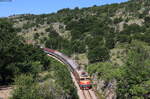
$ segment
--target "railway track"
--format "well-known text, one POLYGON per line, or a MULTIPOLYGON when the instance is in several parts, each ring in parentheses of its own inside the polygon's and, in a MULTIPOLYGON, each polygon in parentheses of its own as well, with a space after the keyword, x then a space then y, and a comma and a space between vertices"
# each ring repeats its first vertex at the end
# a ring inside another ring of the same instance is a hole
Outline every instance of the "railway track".
POLYGON ((91 99, 93 99, 91 94, 89 90, 88 89, 88 93, 91 99))
POLYGON ((84 98, 85 99, 94 99, 92 96, 90 91, 88 90, 82 90, 84 98))
POLYGON ((86 95, 83 90, 82 91, 84 98, 85 99, 86 99, 86 95))

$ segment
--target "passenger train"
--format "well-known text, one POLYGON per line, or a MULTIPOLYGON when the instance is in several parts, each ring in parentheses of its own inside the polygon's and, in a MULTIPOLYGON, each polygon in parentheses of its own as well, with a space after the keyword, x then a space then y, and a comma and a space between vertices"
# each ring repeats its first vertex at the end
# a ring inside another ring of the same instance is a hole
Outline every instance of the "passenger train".
POLYGON ((78 69, 78 64, 74 63, 76 62, 72 60, 71 59, 60 52, 58 51, 47 48, 43 48, 44 52, 57 58, 65 64, 67 64, 69 68, 75 77, 77 81, 77 82, 79 85, 80 89, 84 90, 85 89, 91 89, 92 87, 90 75, 89 77, 88 74, 82 70, 78 70, 77 67, 78 69))

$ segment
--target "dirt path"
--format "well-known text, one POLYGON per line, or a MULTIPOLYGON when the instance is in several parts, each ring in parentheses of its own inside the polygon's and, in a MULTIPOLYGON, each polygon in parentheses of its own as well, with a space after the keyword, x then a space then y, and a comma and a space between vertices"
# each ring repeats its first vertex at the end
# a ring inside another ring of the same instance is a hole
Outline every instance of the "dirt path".
POLYGON ((8 99, 11 95, 11 91, 14 89, 12 87, 8 86, 0 86, 0 99, 8 99))

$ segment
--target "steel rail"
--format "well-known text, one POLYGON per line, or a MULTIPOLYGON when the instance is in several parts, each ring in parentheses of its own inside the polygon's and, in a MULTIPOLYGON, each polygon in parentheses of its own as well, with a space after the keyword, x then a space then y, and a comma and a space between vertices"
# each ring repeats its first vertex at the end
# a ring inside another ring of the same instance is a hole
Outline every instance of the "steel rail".
POLYGON ((93 99, 91 94, 89 90, 88 89, 88 93, 91 99, 93 99))

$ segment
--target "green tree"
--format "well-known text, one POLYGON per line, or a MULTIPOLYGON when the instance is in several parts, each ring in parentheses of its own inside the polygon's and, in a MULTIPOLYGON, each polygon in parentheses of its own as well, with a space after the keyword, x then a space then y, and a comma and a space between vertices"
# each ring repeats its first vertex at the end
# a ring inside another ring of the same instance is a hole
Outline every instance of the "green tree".
POLYGON ((109 58, 109 52, 107 48, 103 48, 103 47, 98 46, 94 48, 90 50, 89 50, 88 54, 88 58, 92 64, 94 62, 98 62, 107 61, 109 58))
POLYGON ((15 85, 17 85, 17 88, 14 90, 13 95, 10 99, 44 99, 38 94, 39 88, 38 84, 34 81, 34 80, 32 76, 33 75, 20 75, 22 76, 18 76, 15 80, 15 85))
POLYGON ((81 41, 76 41, 78 40, 72 42, 72 51, 79 53, 84 53, 86 51, 85 48, 85 43, 81 41))
POLYGON ((13 28, 11 23, 10 25, 10 22, 4 19, 1 19, 0 22, 0 58, 0 63, 1 61, 0 68, 0 83, 3 84, 7 84, 13 81, 14 77, 19 74, 26 73, 31 73, 35 76, 42 70, 45 68, 41 65, 46 65, 46 61, 48 61, 44 58, 43 58, 45 55, 42 50, 38 48, 31 45, 27 45, 23 43, 22 38, 17 35, 14 28, 13 28))
POLYGON ((141 42, 136 41, 132 42, 132 49, 129 51, 128 58, 126 65, 124 69, 125 69, 125 73, 123 74, 121 79, 119 80, 118 85, 118 97, 121 98, 138 98, 143 99, 148 98, 147 94, 150 92, 148 86, 150 86, 150 84, 148 82, 150 81, 149 77, 150 73, 150 63, 149 58, 150 60, 149 53, 149 48, 146 44, 142 42, 141 42), (147 85, 144 85, 145 84, 147 85))

